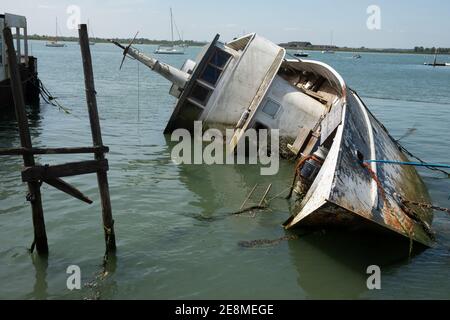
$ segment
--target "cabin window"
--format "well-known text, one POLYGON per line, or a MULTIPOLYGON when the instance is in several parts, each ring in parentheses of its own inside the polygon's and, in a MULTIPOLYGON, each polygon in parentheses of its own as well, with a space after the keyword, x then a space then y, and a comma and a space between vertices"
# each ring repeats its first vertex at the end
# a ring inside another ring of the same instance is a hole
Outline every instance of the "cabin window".
POLYGON ((276 116, 281 106, 276 102, 270 99, 269 98, 265 104, 262 110, 262 112, 271 117, 275 119, 276 116))
POLYGON ((224 68, 231 56, 230 54, 226 52, 221 50, 217 50, 213 56, 210 62, 212 64, 220 68, 224 68))
POLYGON ((214 53, 213 53, 200 78, 204 81, 214 86, 216 85, 223 71, 231 57, 230 54, 218 48, 217 47, 214 53))
POLYGON ((202 76, 201 75, 201 79, 215 86, 220 76, 221 72, 221 70, 211 65, 208 65, 205 69, 202 76))
POLYGON ((192 90, 191 94, 190 96, 201 104, 204 105, 206 105, 210 96, 211 90, 208 89, 198 84, 196 84, 192 90))

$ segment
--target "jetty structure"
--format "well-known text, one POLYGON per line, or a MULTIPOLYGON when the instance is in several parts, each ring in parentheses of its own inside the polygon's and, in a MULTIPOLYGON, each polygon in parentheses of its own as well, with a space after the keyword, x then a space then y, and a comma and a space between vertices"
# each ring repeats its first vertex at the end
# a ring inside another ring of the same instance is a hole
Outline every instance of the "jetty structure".
POLYGON ((28 188, 27 201, 31 203, 34 234, 31 252, 36 248, 38 254, 45 256, 49 252, 42 200, 41 187, 44 183, 88 204, 93 203, 90 199, 75 187, 66 182, 62 178, 71 176, 89 174, 96 174, 98 183, 102 209, 103 229, 106 247, 105 262, 110 253, 114 253, 116 248, 114 224, 110 199, 107 172, 109 168, 105 153, 109 152, 109 148, 103 145, 99 116, 97 106, 96 95, 87 28, 85 24, 79 25, 79 33, 81 53, 84 73, 86 97, 92 136, 93 146, 83 147, 37 148, 33 147, 25 107, 25 99, 21 69, 14 44, 9 20, 7 18, 7 25, 2 27, 2 40, 6 44, 5 50, 7 58, 8 74, 10 78, 10 82, 21 145, 20 147, 0 149, 0 156, 8 156, 15 155, 23 157, 24 165, 21 173, 22 181, 27 183, 28 188), (36 162, 35 155, 57 155, 60 154, 94 154, 94 159, 90 160, 66 163, 57 165, 42 165, 36 162))
MULTIPOLYGON (((9 28, 15 32, 15 54, 22 82, 22 89, 24 96, 25 104, 32 106, 38 106, 40 93, 38 76, 37 59, 29 54, 29 49, 27 29, 27 22, 26 17, 8 13, 0 14, 0 29, 9 28)), ((14 106, 13 95, 11 85, 11 80, 8 63, 7 53, 7 49, 4 36, 0 34, 0 113, 14 110, 14 106)))
POLYGON ((187 60, 180 69, 163 62, 133 47, 132 43, 127 46, 111 41, 123 49, 123 57, 131 56, 171 82, 170 94, 178 99, 163 133, 169 134, 179 127, 193 131, 194 121, 202 121, 204 130, 210 128, 235 130, 228 149, 235 150, 238 143, 245 141, 247 129, 279 129, 281 154, 292 161, 293 181, 291 194, 293 203, 292 216, 283 224, 286 229, 297 227, 341 227, 349 229, 365 229, 398 234, 407 239, 429 246, 433 244, 434 238, 431 226, 433 217, 428 192, 415 167, 376 163, 380 160, 408 161, 405 150, 389 133, 370 111, 356 92, 348 87, 341 75, 328 65, 318 61, 287 58, 285 49, 256 34, 252 33, 227 43, 219 42, 219 34, 203 49, 195 61, 187 60), (410 200, 426 205, 412 206, 410 200))

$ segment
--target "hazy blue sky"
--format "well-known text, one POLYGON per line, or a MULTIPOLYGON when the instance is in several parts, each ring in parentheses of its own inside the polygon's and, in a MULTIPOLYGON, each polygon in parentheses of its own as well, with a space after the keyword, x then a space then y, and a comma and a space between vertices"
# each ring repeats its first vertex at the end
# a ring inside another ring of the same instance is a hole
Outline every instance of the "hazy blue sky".
POLYGON ((231 0, 221 1, 193 0, 189 1, 175 0, 168 1, 156 0, 101 0, 97 1, 79 0, 1 0, 0 11, 25 15, 28 19, 29 33, 54 34, 55 17, 58 17, 60 33, 64 35, 76 35, 76 30, 69 30, 65 25, 69 16, 66 12, 69 5, 78 5, 81 10, 81 18, 84 23, 89 19, 95 36, 104 37, 130 37, 139 30, 141 36, 153 39, 170 39, 169 18, 169 6, 173 7, 176 24, 183 32, 185 39, 209 40, 219 32, 225 41, 245 32, 256 32, 275 42, 295 40, 306 40, 315 43, 330 43, 332 30, 334 35, 334 43, 339 46, 352 46, 410 48, 417 45, 428 46, 450 47, 450 1, 436 0, 368 0, 275 0, 269 1, 259 0, 231 0), (365 24, 369 16, 366 12, 368 5, 378 5, 381 10, 381 30, 370 31, 365 24))

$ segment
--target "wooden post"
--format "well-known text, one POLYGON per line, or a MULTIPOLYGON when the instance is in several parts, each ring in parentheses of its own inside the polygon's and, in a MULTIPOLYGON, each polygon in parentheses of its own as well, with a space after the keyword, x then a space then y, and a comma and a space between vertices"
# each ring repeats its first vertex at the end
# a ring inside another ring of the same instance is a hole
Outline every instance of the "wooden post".
MULTIPOLYGON (((85 82, 86 96, 91 129, 94 147, 103 147, 101 131, 97 106, 96 95, 90 49, 87 28, 86 24, 79 24, 79 39, 82 57, 85 82)), ((114 252, 116 248, 114 225, 114 221, 112 217, 112 211, 109 192, 108 180, 106 171, 101 170, 97 172, 97 177, 101 199, 102 209, 102 215, 104 227, 106 247, 107 252, 114 252)), ((95 160, 103 160, 105 157, 103 152, 95 152, 95 160)))
MULTIPOLYGON (((32 145, 26 112, 21 80, 17 62, 17 58, 14 47, 11 29, 7 27, 3 31, 3 35, 5 40, 8 62, 11 85, 15 106, 15 110, 20 136, 21 146, 24 148, 31 149, 32 145)), ((48 254, 48 247, 42 203, 40 188, 40 182, 36 181, 30 181, 28 184, 29 193, 27 197, 31 204, 32 208, 32 215, 34 231, 34 243, 39 254, 48 254)), ((35 166, 35 162, 33 154, 28 153, 23 155, 24 165, 27 167, 35 166)))

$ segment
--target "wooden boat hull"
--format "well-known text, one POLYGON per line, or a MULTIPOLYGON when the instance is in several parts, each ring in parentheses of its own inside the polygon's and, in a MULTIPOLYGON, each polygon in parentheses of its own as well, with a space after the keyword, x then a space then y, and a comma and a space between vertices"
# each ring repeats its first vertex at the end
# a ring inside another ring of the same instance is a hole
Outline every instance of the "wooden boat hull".
POLYGON ((342 111, 342 121, 338 128, 331 150, 318 176, 306 195, 295 210, 296 214, 284 224, 287 229, 301 226, 305 227, 320 226, 343 226, 352 228, 363 227, 376 227, 394 232, 428 246, 433 245, 433 237, 430 227, 432 220, 432 211, 419 208, 410 208, 418 217, 411 216, 411 212, 406 212, 401 202, 396 198, 395 194, 401 195, 403 199, 429 203, 430 199, 426 188, 415 168, 400 166, 371 164, 370 170, 363 166, 357 154, 364 156, 365 160, 387 159, 402 161, 409 161, 398 144, 389 134, 385 127, 374 117, 356 94, 347 89, 347 100, 342 111), (378 181, 370 175, 371 170, 378 181))

